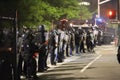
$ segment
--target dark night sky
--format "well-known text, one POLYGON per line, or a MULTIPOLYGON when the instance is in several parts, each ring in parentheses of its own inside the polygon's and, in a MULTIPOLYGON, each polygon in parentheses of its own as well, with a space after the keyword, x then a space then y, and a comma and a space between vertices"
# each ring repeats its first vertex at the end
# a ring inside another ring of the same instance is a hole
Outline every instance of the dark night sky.
MULTIPOLYGON (((108 2, 100 5, 100 11, 101 17, 102 17, 106 18, 107 16, 107 14, 110 9, 114 9, 117 10, 117 2, 116 1, 118 0, 112 0, 108 2)), ((89 6, 88 7, 91 12, 95 11, 96 9, 97 11, 97 2, 98 0, 81 0, 83 1, 90 2, 91 5, 89 6)), ((104 0, 99 0, 101 1, 106 1, 104 0)))

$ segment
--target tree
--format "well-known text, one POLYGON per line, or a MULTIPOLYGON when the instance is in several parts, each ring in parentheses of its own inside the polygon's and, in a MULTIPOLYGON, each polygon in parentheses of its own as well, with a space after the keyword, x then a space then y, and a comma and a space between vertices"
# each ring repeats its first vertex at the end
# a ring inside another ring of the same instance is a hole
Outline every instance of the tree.
POLYGON ((82 10, 81 8, 78 4, 78 0, 51 0, 53 1, 49 0, 10 0, 12 1, 6 0, 1 0, 0 3, 0 8, 1 10, 0 15, 13 15, 16 9, 18 12, 18 20, 19 26, 24 26, 22 25, 29 27, 31 27, 36 26, 36 27, 42 24, 45 24, 50 26, 52 21, 55 20, 53 21, 60 20, 62 18, 68 18, 66 19, 75 18, 80 18, 80 15, 82 15, 83 19, 85 19, 89 17, 90 17, 90 13, 88 9, 86 7, 82 7, 82 10))

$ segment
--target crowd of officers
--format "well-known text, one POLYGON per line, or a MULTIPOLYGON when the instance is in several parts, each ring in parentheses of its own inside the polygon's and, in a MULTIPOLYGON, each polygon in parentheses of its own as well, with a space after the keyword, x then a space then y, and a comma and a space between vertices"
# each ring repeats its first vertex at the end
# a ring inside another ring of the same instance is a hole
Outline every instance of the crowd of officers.
MULTIPOLYGON (((33 30, 28 28, 25 28, 21 30, 18 32, 17 41, 17 80, 21 80, 19 76, 23 75, 25 76, 27 80, 34 79, 34 80, 38 78, 36 74, 38 72, 42 72, 46 71, 49 67, 48 65, 47 67, 47 60, 49 56, 51 65, 55 65, 58 63, 59 63, 63 62, 66 57, 69 57, 76 54, 80 54, 88 52, 94 52, 94 48, 97 44, 100 45, 101 43, 102 38, 102 34, 101 31, 97 31, 95 32, 92 27, 86 31, 80 27, 76 30, 72 28, 69 29, 69 30, 65 28, 61 29, 60 29, 57 27, 49 31, 46 31, 44 25, 40 25, 37 30, 33 30), (39 60, 36 60, 37 59, 39 60)), ((1 30, 0 33, 0 74, 0 80, 14 80, 13 78, 13 74, 14 70, 12 64, 12 46, 11 46, 14 42, 12 41, 11 32, 10 32, 6 30, 1 30), (5 34, 4 36, 2 35, 5 34), (8 45, 5 45, 6 44, 8 45)))

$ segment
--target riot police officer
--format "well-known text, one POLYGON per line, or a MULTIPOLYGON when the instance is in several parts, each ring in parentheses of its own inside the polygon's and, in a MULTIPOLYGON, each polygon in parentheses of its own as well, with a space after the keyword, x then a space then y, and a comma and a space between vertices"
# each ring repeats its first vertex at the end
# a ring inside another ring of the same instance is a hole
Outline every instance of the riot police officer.
POLYGON ((26 74, 26 78, 29 80, 30 78, 34 78, 34 79, 38 78, 36 74, 36 70, 37 64, 36 66, 36 61, 34 53, 37 51, 37 47, 33 41, 34 38, 31 32, 31 30, 27 30, 24 36, 22 47, 22 54, 21 52, 24 62, 24 63, 26 66, 26 72, 25 70, 26 74))
POLYGON ((84 45, 85 37, 85 31, 80 27, 79 28, 80 41, 80 52, 86 53, 85 52, 85 43, 84 45))
POLYGON ((55 33, 54 32, 56 31, 52 30, 50 36, 49 44, 50 48, 50 57, 51 65, 56 65, 55 57, 56 55, 55 54, 56 44, 55 37, 55 33))
POLYGON ((78 51, 79 47, 80 39, 79 32, 77 30, 75 33, 75 44, 76 54, 79 54, 79 49, 78 51))
POLYGON ((44 45, 45 41, 46 41, 45 36, 45 29, 44 25, 40 25, 42 26, 39 26, 38 31, 37 39, 38 37, 37 42, 37 43, 39 47, 39 52, 38 65, 38 72, 42 72, 46 71, 47 67, 46 63, 47 65, 47 63, 46 59, 47 61, 46 57, 47 59, 46 55, 47 57, 46 50, 46 45, 44 45))

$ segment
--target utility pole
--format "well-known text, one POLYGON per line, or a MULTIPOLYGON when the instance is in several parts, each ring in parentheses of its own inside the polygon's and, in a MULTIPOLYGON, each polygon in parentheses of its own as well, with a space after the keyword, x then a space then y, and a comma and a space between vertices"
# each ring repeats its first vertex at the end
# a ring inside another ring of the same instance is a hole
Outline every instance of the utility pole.
POLYGON ((98 13, 96 18, 95 17, 95 25, 93 26, 97 26, 96 22, 98 22, 96 20, 98 20, 96 19, 102 17, 100 15, 100 5, 101 5, 110 1, 112 0, 106 0, 102 1, 98 0, 98 1, 97 5, 98 4, 97 8, 98 6, 98 13))
POLYGON ((8 20, 13 22, 13 35, 12 36, 14 37, 13 42, 16 42, 12 44, 14 45, 10 47, 14 48, 11 50, 13 50, 12 61, 12 80, 18 80, 18 76, 17 73, 18 75, 17 70, 17 62, 18 64, 17 55, 17 33, 18 29, 17 26, 18 28, 17 23, 18 25, 17 20, 17 10, 14 14, 14 17, 12 17, 0 16, 0 19, 3 20, 8 20))
MULTIPOLYGON (((117 52, 118 50, 117 54, 120 54, 120 24, 118 24, 118 28, 117 35, 118 33, 117 37, 118 35, 117 47, 118 45, 118 49, 117 52)), ((120 0, 117 0, 117 18, 119 22, 120 20, 120 0)), ((117 56, 118 59, 120 56, 117 56)))
POLYGON ((98 0, 98 19, 100 16, 100 5, 108 2, 112 0, 105 0, 100 2, 100 0, 98 0))
POLYGON ((120 0, 117 0, 117 19, 120 20, 120 0))
POLYGON ((98 19, 100 16, 100 3, 99 5, 100 1, 101 0, 98 0, 98 19))
POLYGON ((17 18, 18 14, 16 9, 14 19, 13 23, 14 21, 14 27, 13 25, 14 32, 13 30, 14 34, 14 43, 15 41, 14 46, 13 55, 14 53, 13 60, 13 72, 14 76, 13 74, 14 80, 17 80, 18 78, 18 72, 17 74, 18 70, 17 72, 18 62, 18 61, 17 57, 18 59, 17 54, 18 56, 17 51, 17 43, 18 39, 17 41, 18 37, 17 35, 18 27, 17 22, 17 18))
MULTIPOLYGON (((117 0, 117 19, 119 23, 120 20, 120 0, 117 0)), ((120 37, 120 24, 118 24, 118 32, 117 32, 119 39, 120 37)))

